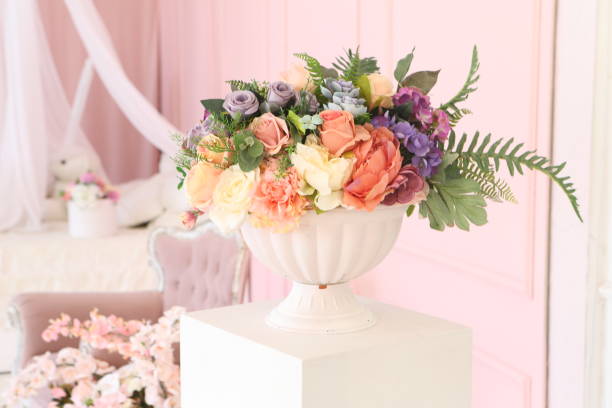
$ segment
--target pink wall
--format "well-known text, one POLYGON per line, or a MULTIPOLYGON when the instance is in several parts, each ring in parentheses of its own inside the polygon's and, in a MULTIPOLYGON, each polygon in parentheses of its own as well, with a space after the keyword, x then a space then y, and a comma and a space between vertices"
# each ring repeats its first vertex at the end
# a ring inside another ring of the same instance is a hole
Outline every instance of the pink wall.
MULTIPOLYGON (((117 107, 98 78, 95 75, 82 123, 82 128, 100 155, 109 177, 115 183, 150 175, 156 171, 159 154, 157 150, 142 137, 131 125, 117 107)), ((117 52, 128 75, 135 85, 151 102, 158 105, 158 0, 137 1, 105 0, 95 3, 110 33, 117 52)), ((39 0, 43 19, 49 36, 49 42, 69 99, 72 100, 85 57, 85 51, 82 45, 63 2, 55 0, 39 0)))
MULTIPOLYGON (((254 1, 189 0, 161 3, 163 112, 182 129, 187 129, 201 117, 200 99, 225 95, 224 79, 275 79, 291 60, 291 52, 307 51, 327 63, 344 48, 361 44, 362 52, 378 56, 384 72, 390 76, 396 60, 416 45, 415 69, 442 69, 438 85, 431 94, 433 101, 442 103, 456 92, 466 76, 472 44, 478 43, 482 62, 480 89, 466 105, 476 113, 463 121, 459 129, 469 132, 479 129, 526 142, 526 146, 548 153, 550 145, 551 100, 554 0, 520 0, 504 2, 481 0, 420 2, 384 0, 296 1, 280 0, 254 1)), ((545 404, 546 374, 546 266, 548 215, 548 181, 534 174, 511 180, 520 205, 489 205, 490 224, 469 233, 450 231, 442 234, 428 229, 426 223, 414 217, 405 222, 400 240, 389 258, 354 285, 361 294, 466 324, 474 329, 474 406, 480 408, 543 408, 545 404)), ((279 297, 287 290, 288 284, 254 263, 255 299, 279 297)))

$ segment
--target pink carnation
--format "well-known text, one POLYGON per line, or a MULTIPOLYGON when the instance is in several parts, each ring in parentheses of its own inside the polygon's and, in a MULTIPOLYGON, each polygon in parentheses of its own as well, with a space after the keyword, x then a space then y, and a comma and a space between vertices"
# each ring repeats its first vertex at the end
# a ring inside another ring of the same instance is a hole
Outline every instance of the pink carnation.
POLYGON ((294 167, 290 167, 282 177, 277 176, 278 162, 272 159, 268 163, 254 194, 252 206, 250 210, 252 214, 252 221, 254 225, 261 227, 271 227, 277 232, 287 232, 297 227, 299 219, 305 208, 307 202, 299 193, 300 186, 302 185, 302 181, 294 167))

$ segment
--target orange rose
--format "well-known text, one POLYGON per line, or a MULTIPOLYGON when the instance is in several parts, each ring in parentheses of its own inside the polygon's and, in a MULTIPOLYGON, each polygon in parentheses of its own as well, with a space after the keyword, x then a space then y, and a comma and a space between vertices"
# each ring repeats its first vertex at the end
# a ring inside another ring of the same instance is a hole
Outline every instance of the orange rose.
POLYGON ((394 180, 401 167, 402 159, 399 148, 399 143, 390 130, 382 127, 371 130, 371 139, 360 144, 354 152, 357 159, 355 170, 344 190, 343 201, 345 205, 359 209, 371 211, 384 199, 387 185, 394 180))
POLYGON ((268 112, 253 120, 250 126, 250 130, 254 133, 255 137, 262 142, 267 152, 272 155, 278 153, 281 149, 281 148, 289 143, 289 131, 286 123, 283 119, 279 118, 268 112))
POLYGON ((319 114, 323 121, 320 132, 321 140, 322 144, 329 150, 331 154, 337 157, 348 151, 352 150, 358 141, 370 139, 367 131, 360 126, 355 126, 353 116, 350 112, 346 111, 332 110, 326 110, 319 114))
POLYGON ((213 145, 222 145, 219 137, 211 133, 203 137, 196 148, 198 153, 203 157, 209 162, 219 166, 227 167, 231 160, 231 152, 215 152, 209 149, 208 146, 213 145))
POLYGON ((201 211, 205 211, 210 204, 213 193, 223 169, 217 167, 209 163, 201 161, 194 165, 189 171, 185 179, 185 187, 188 200, 191 206, 201 211))

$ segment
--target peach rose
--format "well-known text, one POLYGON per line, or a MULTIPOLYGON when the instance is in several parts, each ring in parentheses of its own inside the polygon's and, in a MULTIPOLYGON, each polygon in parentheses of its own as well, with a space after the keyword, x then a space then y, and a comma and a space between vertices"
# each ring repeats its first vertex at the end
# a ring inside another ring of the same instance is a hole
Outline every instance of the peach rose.
POLYGON ((209 162, 216 165, 226 167, 230 163, 231 159, 231 152, 214 152, 207 147, 213 145, 218 145, 223 146, 219 137, 211 133, 202 138, 198 144, 197 149, 196 147, 197 152, 209 162))
POLYGON ((201 211, 205 211, 210 204, 213 193, 223 169, 217 167, 207 162, 202 161, 194 165, 189 171, 185 179, 185 187, 188 200, 191 206, 201 211))
POLYGON ((289 131, 286 122, 282 119, 275 116, 272 113, 268 112, 253 120, 249 128, 254 133, 255 137, 262 142, 267 152, 272 155, 278 153, 281 149, 281 148, 289 143, 289 131))
POLYGON ((298 92, 301 90, 314 91, 314 83, 310 80, 310 76, 303 64, 297 63, 293 63, 289 69, 281 73, 281 79, 285 82, 293 86, 294 90, 298 92))
POLYGON ((388 184, 393 181, 401 168, 402 160, 399 148, 399 143, 389 129, 381 127, 371 130, 371 139, 362 143, 354 151, 357 161, 353 174, 344 189, 343 203, 347 206, 358 209, 371 211, 384 199, 388 184))
POLYGON ((371 135, 361 126, 355 126, 353 116, 350 112, 346 111, 332 110, 325 110, 319 114, 323 121, 320 130, 321 143, 326 147, 333 156, 339 157, 344 153, 352 150, 355 146, 357 142, 369 139, 371 135))
POLYGON ((372 109, 373 107, 380 106, 386 108, 390 108, 394 106, 391 98, 395 93, 392 82, 386 77, 383 75, 374 73, 367 76, 370 87, 370 95, 369 108, 372 109))

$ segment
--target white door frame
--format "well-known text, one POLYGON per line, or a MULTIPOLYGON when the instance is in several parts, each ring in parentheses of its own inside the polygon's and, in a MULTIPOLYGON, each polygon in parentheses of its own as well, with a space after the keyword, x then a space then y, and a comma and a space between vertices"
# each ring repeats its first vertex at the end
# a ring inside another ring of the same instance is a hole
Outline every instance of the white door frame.
MULTIPOLYGON (((604 388, 604 301, 600 294, 608 272, 606 254, 612 241, 607 207, 612 203, 610 196, 610 168, 608 163, 612 149, 612 144, 606 144, 606 136, 612 128, 606 114, 612 101, 609 96, 612 91, 608 76, 611 59, 606 50, 611 44, 607 27, 612 21, 608 0, 557 0, 557 15, 553 136, 553 159, 568 161, 567 171, 574 179, 585 222, 581 224, 572 213, 566 199, 558 189, 553 189, 551 198, 549 296, 549 408, 604 408, 606 403, 604 388)), ((608 371, 612 370, 612 363, 608 363, 608 371)), ((612 376, 606 382, 612 384, 612 376)))

